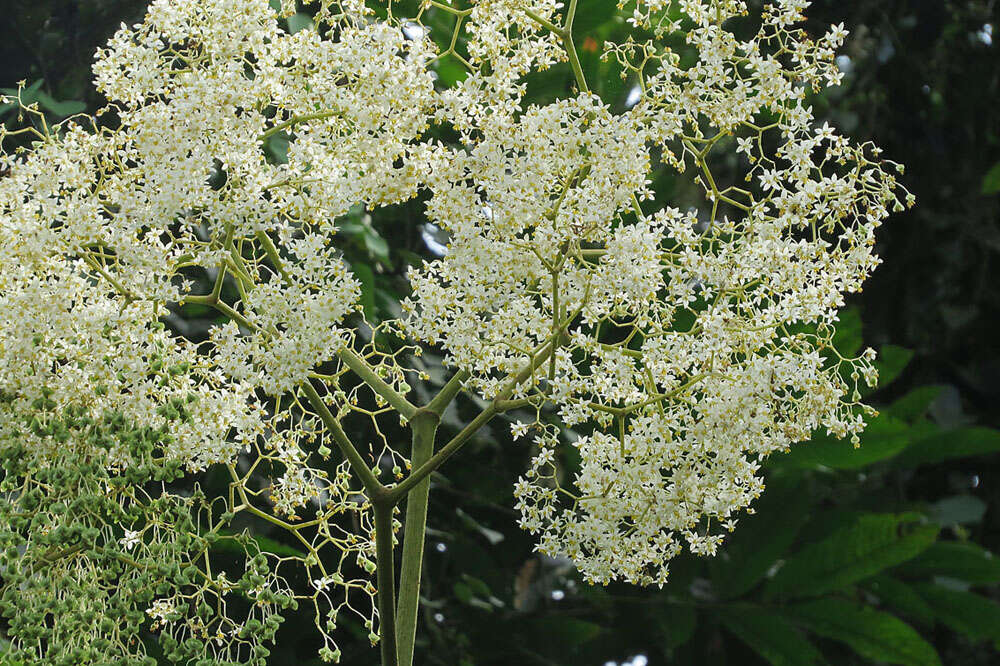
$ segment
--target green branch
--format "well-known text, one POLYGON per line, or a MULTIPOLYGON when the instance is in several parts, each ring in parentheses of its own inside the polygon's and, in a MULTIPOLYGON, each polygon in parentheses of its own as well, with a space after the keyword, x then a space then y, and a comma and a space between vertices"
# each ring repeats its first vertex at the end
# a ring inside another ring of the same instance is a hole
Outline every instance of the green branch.
POLYGON ((410 402, 377 374, 372 366, 348 347, 344 347, 337 354, 341 361, 347 366, 370 388, 381 397, 394 409, 409 420, 417 412, 417 407, 410 402))
POLYGON ((302 391, 323 422, 325 427, 331 432, 338 447, 349 463, 352 469, 360 478, 373 503, 383 498, 386 489, 378 480, 348 437, 337 420, 331 413, 311 382, 307 380, 301 384, 302 391))
POLYGON ((447 407, 462 388, 464 384, 470 377, 470 373, 465 370, 460 370, 451 378, 441 390, 426 406, 427 409, 433 412, 440 418, 447 407))
POLYGON ((507 401, 518 386, 533 375, 540 365, 544 363, 555 350, 557 345, 555 340, 550 340, 543 345, 520 372, 509 380, 497 395, 493 402, 461 431, 425 463, 414 470, 408 477, 388 491, 388 496, 394 501, 399 501, 463 446, 477 431, 501 411, 498 405, 507 401))
POLYGON ((312 120, 323 119, 343 113, 339 110, 330 110, 308 114, 293 116, 289 119, 272 127, 258 136, 258 141, 263 141, 272 136, 288 128, 300 123, 312 120))
POLYGON ((570 0, 565 23, 561 34, 564 45, 569 61, 571 67, 581 92, 590 92, 577 52, 572 33, 575 16, 577 8, 578 0, 570 0))

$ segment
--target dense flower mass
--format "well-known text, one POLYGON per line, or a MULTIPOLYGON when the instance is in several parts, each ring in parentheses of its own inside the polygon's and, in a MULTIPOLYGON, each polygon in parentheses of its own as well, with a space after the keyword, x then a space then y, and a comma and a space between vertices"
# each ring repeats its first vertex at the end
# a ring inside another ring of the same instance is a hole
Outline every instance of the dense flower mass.
MULTIPOLYGON (((857 384, 876 381, 872 351, 844 359, 831 344, 839 310, 877 265, 873 235, 888 214, 913 200, 896 181, 898 166, 814 120, 809 95, 841 80, 833 56, 847 34, 841 25, 814 39, 799 28, 807 0, 773 0, 757 18, 754 34, 730 26, 750 11, 743 0, 638 0, 623 15, 633 34, 603 51, 637 87, 625 111, 590 90, 572 38, 576 0, 489 0, 405 3, 324 0, 308 5, 313 23, 296 31, 287 29, 294 2, 276 11, 267 0, 153 0, 142 24, 122 27, 98 55, 93 74, 108 103, 94 118, 74 118, 52 128, 31 108, 33 147, 0 158, 0 440, 7 462, 5 511, 12 515, 36 505, 41 481, 30 470, 73 470, 95 511, 44 508, 45 526, 14 521, 2 545, 32 554, 18 570, 39 599, 69 579, 161 628, 178 660, 216 658, 262 664, 280 609, 304 602, 315 608, 328 660, 339 655, 329 634, 342 607, 359 614, 377 641, 376 613, 370 601, 376 546, 368 496, 386 466, 329 462, 332 446, 350 450, 338 420, 365 410, 347 378, 351 372, 391 407, 408 406, 405 359, 357 342, 361 286, 337 249, 337 220, 359 205, 370 210, 424 196, 426 218, 449 235, 445 254, 409 272, 411 291, 399 320, 385 324, 416 348, 437 348, 463 384, 500 410, 517 405, 538 415, 513 433, 532 438, 537 455, 513 490, 523 528, 538 535, 541 552, 570 556, 588 582, 664 583, 670 559, 684 548, 711 555, 762 490, 760 460, 822 430, 855 440, 864 425, 857 384), (215 535, 241 511, 288 527, 305 548, 302 558, 263 554, 239 541, 248 558, 244 584, 231 583, 209 571, 205 529, 215 535), (228 467, 235 490, 200 530, 190 522, 215 505, 174 495, 167 480, 214 465, 228 467), (128 600, 92 570, 97 562, 156 556, 168 552, 178 565, 157 579, 138 579, 128 600), (539 106, 524 101, 529 77, 564 61, 576 77, 574 93, 539 106), (650 174, 665 165, 695 185, 703 203, 686 211, 660 203, 650 174), (211 307, 222 317, 203 340, 187 339, 160 322, 183 306, 211 307), (250 600, 250 620, 210 623, 184 610, 234 592, 250 600), (148 507, 163 505, 192 525, 170 537, 148 507), (81 548, 52 557, 52 526, 81 535, 81 548), (293 592, 275 570, 303 566, 312 589, 293 592), (460 63, 465 76, 449 87, 437 80, 442 57, 460 63), (569 479, 560 467, 564 447, 576 447, 581 463, 569 479), (46 579, 36 562, 64 561, 66 568, 46 579), (117 480, 132 479, 158 488, 138 493, 117 480), (453 26, 451 35, 435 35, 428 18, 453 26), (739 162, 721 170, 717 156, 729 153, 739 162), (253 487, 255 470, 270 477, 266 488, 253 487), (685 45, 684 59, 668 43, 685 45)), ((58 628, 41 638, 31 629, 14 636, 27 659, 72 658, 73 650, 140 650, 107 627, 81 635, 58 628)), ((402 454, 373 450, 402 479, 402 454)))

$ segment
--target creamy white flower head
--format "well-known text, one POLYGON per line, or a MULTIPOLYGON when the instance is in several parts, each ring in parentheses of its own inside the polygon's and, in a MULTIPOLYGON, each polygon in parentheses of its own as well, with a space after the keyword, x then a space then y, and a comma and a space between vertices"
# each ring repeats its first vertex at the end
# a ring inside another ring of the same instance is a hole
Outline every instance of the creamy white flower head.
MULTIPOLYGON (((94 64, 95 83, 110 102, 96 117, 46 129, 28 153, 0 156, 0 304, 0 442, 26 441, 37 465, 58 460, 68 436, 75 451, 89 442, 32 417, 67 409, 157 432, 157 455, 192 472, 222 463, 233 479, 233 514, 266 497, 279 525, 312 511, 316 535, 305 557, 276 558, 304 566, 319 626, 330 627, 345 606, 374 631, 375 607, 356 605, 352 595, 373 595, 374 548, 370 477, 391 472, 395 483, 409 464, 378 429, 378 419, 392 408, 411 418, 409 370, 400 362, 407 352, 436 349, 468 388, 491 402, 535 408, 537 421, 512 427, 516 437, 532 436, 538 452, 514 490, 523 528, 539 536, 539 551, 569 556, 590 582, 664 583, 671 559, 683 549, 710 556, 761 491, 760 462, 821 430, 855 439, 864 426, 858 383, 874 384, 873 351, 845 359, 832 343, 839 310, 875 268, 874 232, 900 203, 894 163, 815 122, 808 95, 841 79, 833 57, 847 34, 841 25, 814 39, 799 28, 806 0, 777 0, 764 8, 756 36, 737 36, 726 20, 749 12, 741 0, 639 0, 624 18, 636 31, 603 51, 638 83, 624 112, 590 90, 573 41, 574 0, 567 8, 554 0, 475 0, 465 8, 425 1, 409 16, 398 3, 324 0, 308 4, 315 23, 291 33, 284 20, 296 7, 287 1, 276 12, 267 0, 153 0, 144 22, 119 29, 94 64), (360 320, 362 286, 338 248, 337 223, 350 211, 396 205, 420 196, 428 222, 448 235, 446 252, 407 273, 411 290, 399 319, 381 326, 409 338, 403 351, 387 352, 351 328, 360 320), (369 458, 328 461, 350 414, 370 419, 384 446, 369 458), (530 76, 565 60, 575 76, 575 90, 543 105, 524 101, 530 76), (166 330, 161 320, 187 305, 212 308, 222 317, 200 339, 166 330), (672 168, 701 204, 683 212, 652 190, 653 172, 672 168), (436 81, 443 57, 459 63, 465 76, 449 88, 436 81), (575 447, 581 462, 568 479, 557 470, 566 447, 575 447), (683 60, 664 43, 682 35, 692 54, 683 60), (428 17, 455 30, 438 44, 428 17), (270 476, 267 488, 249 488, 254 469, 270 476), (728 150, 738 160, 719 170, 716 156, 728 150), (353 532, 336 522, 347 513, 355 517, 353 532), (338 551, 327 569, 319 550, 338 551)), ((160 598, 146 612, 164 628, 186 607, 160 598)), ((110 469, 128 470, 133 450, 113 444, 103 460, 110 469)), ((113 543, 140 551, 147 535, 116 526, 113 543)), ((276 575, 247 593, 262 605, 282 579, 276 575)), ((325 632, 324 658, 338 654, 325 632)))

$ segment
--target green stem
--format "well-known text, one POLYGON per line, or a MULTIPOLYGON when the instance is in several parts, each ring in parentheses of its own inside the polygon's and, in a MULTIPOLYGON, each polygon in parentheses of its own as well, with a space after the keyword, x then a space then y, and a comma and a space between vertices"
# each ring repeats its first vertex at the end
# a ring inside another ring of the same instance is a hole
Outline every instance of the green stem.
POLYGON ((459 370, 445 385, 435 397, 427 404, 426 409, 433 411, 439 418, 443 415, 444 411, 462 388, 471 375, 467 370, 459 370))
POLYGON ((506 403, 519 385, 534 375, 536 371, 555 351, 557 345, 555 340, 549 340, 531 358, 528 364, 505 384, 492 403, 450 441, 436 453, 425 463, 414 469, 406 479, 389 489, 387 495, 391 501, 398 502, 457 451, 481 428, 501 411, 498 405, 506 403))
POLYGON ((263 141, 271 136, 297 124, 311 120, 322 119, 328 118, 343 113, 338 109, 334 109, 325 111, 294 116, 285 121, 274 126, 258 136, 258 141, 263 141))
POLYGON ((562 29, 557 26, 553 23, 529 9, 525 8, 523 11, 528 17, 546 29, 557 35, 562 35, 562 29))
POLYGON ((331 432, 338 447, 349 463, 352 469, 360 478, 373 504, 379 501, 385 492, 385 488, 378 480, 345 433, 337 420, 331 413, 313 385, 307 380, 301 384, 302 391, 323 422, 325 427, 331 432))
POLYGON ((364 383, 381 397, 398 412, 407 419, 411 419, 418 409, 378 375, 367 362, 348 347, 344 348, 338 352, 338 356, 344 364, 348 366, 364 383))
POLYGON ((293 281, 291 277, 285 268, 276 247, 264 231, 258 231, 256 236, 261 243, 266 254, 276 270, 278 271, 285 282, 291 285, 293 281))
POLYGON ((585 93, 590 91, 577 52, 572 34, 578 0, 570 0, 563 29, 562 36, 569 62, 581 92, 585 93))
MULTIPOLYGON (((396 631, 400 666, 412 666, 419 601, 430 484, 428 475, 408 493, 405 519, 396 631)), ((439 422, 436 414, 422 410, 412 421, 412 444, 411 459, 412 465, 418 467, 424 464, 431 458, 436 430, 439 422)))
MULTIPOLYGON (((405 418, 410 419, 416 411, 416 407, 379 376, 368 363, 349 348, 345 347, 337 353, 342 362, 346 365, 373 390, 405 418)), ((258 232, 257 236, 267 256, 287 284, 293 284, 291 277, 284 266, 277 249, 265 232, 258 232)))
POLYGON ((373 501, 375 524, 377 576, 379 616, 379 636, 382 666, 398 666, 395 620, 395 603, 392 520, 393 503, 373 501))

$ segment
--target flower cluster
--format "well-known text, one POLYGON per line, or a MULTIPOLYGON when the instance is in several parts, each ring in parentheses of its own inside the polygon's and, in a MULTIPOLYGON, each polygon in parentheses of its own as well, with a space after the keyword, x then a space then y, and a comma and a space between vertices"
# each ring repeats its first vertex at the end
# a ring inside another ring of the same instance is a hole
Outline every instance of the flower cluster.
MULTIPOLYGON (((572 38, 577 0, 475 0, 466 4, 423 0, 410 16, 402 3, 324 0, 307 3, 314 23, 295 32, 287 28, 294 2, 276 12, 267 0, 153 0, 143 23, 122 27, 98 55, 93 74, 108 103, 94 118, 75 118, 52 128, 30 107, 32 149, 0 158, 0 452, 8 465, 3 512, 42 511, 45 533, 15 521, 1 536, 9 554, 27 548, 17 579, 24 583, 53 560, 66 564, 28 597, 52 605, 53 585, 76 585, 125 613, 125 633, 100 624, 91 643, 70 638, 92 615, 68 615, 42 637, 29 623, 12 624, 15 649, 37 662, 127 647, 140 624, 160 632, 165 652, 178 661, 212 657, 261 664, 283 610, 301 601, 315 609, 327 660, 340 655, 329 635, 342 608, 358 614, 377 641, 372 575, 377 549, 370 491, 381 474, 399 480, 408 464, 379 431, 380 414, 410 406, 404 351, 437 348, 463 385, 493 403, 534 408, 535 422, 515 425, 515 435, 532 437, 537 454, 513 490, 524 528, 538 535, 541 552, 569 555, 590 582, 663 583, 678 551, 712 554, 762 490, 760 462, 821 430, 856 439, 864 423, 857 385, 876 382, 872 351, 844 359, 831 342, 840 309, 876 266, 873 234, 890 212, 912 202, 875 146, 855 144, 814 119, 809 93, 840 82, 833 55, 847 34, 840 25, 814 40, 799 27, 807 0, 775 0, 764 8, 756 35, 736 34, 728 20, 749 13, 742 0, 638 0, 625 18, 633 35, 604 47, 604 56, 637 84, 625 111, 590 90, 572 38), (428 219, 450 237, 444 255, 408 272, 411 289, 399 320, 383 324, 411 345, 391 353, 358 343, 361 286, 337 249, 337 220, 352 210, 395 205, 420 196, 428 219), (233 491, 217 505, 142 487, 215 465, 227 468, 233 491), (240 512, 289 531, 304 550, 284 557, 260 555, 246 538, 220 532, 240 512), (530 75, 565 61, 577 79, 574 93, 541 105, 525 101, 530 75), (209 553, 206 532, 239 543, 247 563, 234 582, 183 553, 209 553), (701 203, 686 211, 658 204, 651 174, 665 165, 693 184, 701 203), (41 479, 68 475, 97 512, 38 505, 41 479), (166 329, 161 320, 184 307, 212 307, 222 318, 199 340, 166 329), (339 423, 352 414, 370 419, 382 446, 366 461, 352 449, 339 423), (116 594, 100 568, 168 556, 156 577, 135 572, 127 595, 116 594), (208 619, 199 604, 236 592, 252 610, 245 620, 208 619), (435 80, 443 57, 460 63, 465 77, 448 87, 435 80), (302 568, 310 588, 293 593, 278 570, 302 568), (569 445, 582 461, 568 476, 560 464, 569 445), (185 527, 171 531, 152 508, 170 511, 185 527), (53 552, 55 529, 80 546, 53 552), (719 168, 724 153, 738 156, 738 167, 719 168), (679 43, 692 55, 683 59, 667 45, 679 43), (348 459, 329 465, 334 446, 348 459)), ((21 611, 6 577, 1 613, 21 611)))
POLYGON ((761 492, 760 460, 809 437, 816 428, 855 438, 864 425, 855 384, 876 381, 871 350, 858 359, 842 359, 831 342, 838 311, 879 262, 873 253, 874 232, 892 210, 901 208, 894 164, 881 160, 874 145, 856 146, 829 127, 815 127, 807 93, 840 82, 833 55, 846 34, 841 26, 815 41, 795 26, 807 2, 777 1, 766 9, 757 35, 741 40, 725 22, 748 12, 744 2, 686 0, 679 2, 639 2, 632 18, 638 38, 606 46, 606 54, 640 82, 635 106, 617 115, 590 93, 523 110, 503 106, 492 117, 470 120, 458 114, 456 127, 472 127, 444 170, 429 180, 428 218, 452 235, 448 253, 414 274, 405 323, 411 336, 446 348, 451 363, 472 373, 471 384, 491 398, 509 375, 549 343, 556 349, 534 381, 520 386, 520 395, 536 405, 555 404, 559 419, 538 422, 538 456, 515 490, 524 528, 539 534, 542 552, 570 555, 589 581, 665 582, 668 561, 686 543, 695 553, 712 554, 739 516, 761 492), (685 212, 670 207, 650 211, 648 180, 654 146, 661 161, 690 176, 704 194, 704 206, 685 212), (584 433, 574 442, 582 461, 569 489, 560 487, 558 430, 569 425, 584 433), (722 181, 714 157, 730 146, 742 156, 742 168, 722 181), (689 64, 661 43, 678 34, 698 56, 689 64))

